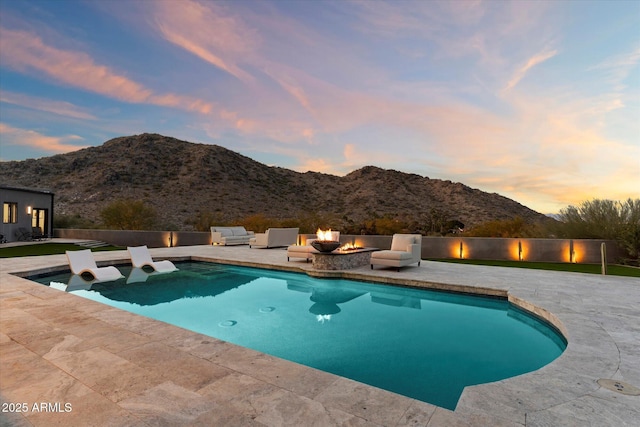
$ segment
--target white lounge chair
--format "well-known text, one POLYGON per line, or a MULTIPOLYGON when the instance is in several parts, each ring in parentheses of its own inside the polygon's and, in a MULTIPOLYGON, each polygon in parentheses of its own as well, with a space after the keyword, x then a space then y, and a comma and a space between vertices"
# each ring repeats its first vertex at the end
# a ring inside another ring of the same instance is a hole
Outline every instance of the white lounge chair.
POLYGON ((270 228, 264 233, 259 233, 249 240, 249 244, 251 248, 257 247, 258 248, 267 248, 284 247, 295 244, 297 240, 299 228, 270 228))
POLYGON ((396 267, 399 271, 401 267, 412 264, 417 262, 420 265, 421 258, 422 236, 419 234, 394 234, 393 236, 390 250, 382 250, 371 253, 371 270, 375 264, 385 266, 396 267))
POLYGON ((79 276, 85 273, 89 273, 94 277, 95 281, 113 281, 124 277, 118 269, 114 266, 98 267, 90 249, 74 251, 66 251, 66 254, 72 273, 79 276))
POLYGON ((138 247, 129 247, 127 248, 134 268, 139 268, 141 269, 146 266, 149 266, 157 272, 164 273, 178 270, 172 262, 167 260, 154 262, 146 245, 138 247))

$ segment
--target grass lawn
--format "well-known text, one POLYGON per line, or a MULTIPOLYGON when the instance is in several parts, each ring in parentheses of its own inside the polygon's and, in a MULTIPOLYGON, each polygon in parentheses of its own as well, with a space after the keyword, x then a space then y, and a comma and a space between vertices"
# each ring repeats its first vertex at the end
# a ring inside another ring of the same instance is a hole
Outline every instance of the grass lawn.
MULTIPOLYGON (((598 264, 582 264, 534 262, 518 261, 512 261, 453 259, 429 259, 432 261, 492 266, 524 268, 576 272, 594 274, 601 274, 601 266, 598 264)), ((82 250, 80 246, 67 243, 42 243, 37 244, 0 248, 0 258, 61 254, 64 254, 66 250, 82 250)), ((640 268, 629 267, 618 265, 609 265, 607 271, 608 275, 635 277, 640 277, 640 268)), ((92 251, 103 251, 122 250, 126 248, 114 246, 107 246, 105 247, 93 248, 92 251)))
MULTIPOLYGON (((601 274, 601 264, 558 263, 538 262, 514 261, 482 260, 454 259, 429 259, 432 261, 456 263, 493 266, 523 268, 574 272, 594 274, 601 274)), ((607 270, 607 275, 625 276, 632 277, 640 277, 640 268, 617 265, 608 265, 607 270)))
MULTIPOLYGON (((66 250, 82 250, 82 247, 69 243, 39 243, 41 244, 26 245, 0 248, 0 258, 4 258, 28 256, 48 255, 59 254, 64 254, 66 250)), ((110 246, 104 246, 106 247, 92 248, 92 251, 99 251, 122 250, 122 247, 110 246)))

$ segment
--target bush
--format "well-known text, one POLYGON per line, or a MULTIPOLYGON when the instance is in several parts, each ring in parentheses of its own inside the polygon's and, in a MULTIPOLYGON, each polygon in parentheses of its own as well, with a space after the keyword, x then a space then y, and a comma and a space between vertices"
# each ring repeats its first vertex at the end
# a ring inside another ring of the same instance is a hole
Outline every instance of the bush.
POLYGON ((138 200, 125 199, 116 201, 109 204, 101 211, 100 215, 104 225, 109 229, 132 230, 153 230, 157 222, 157 216, 153 207, 147 205, 144 201, 138 200))
POLYGON ((189 221, 186 221, 186 224, 191 225, 195 231, 205 232, 209 232, 211 226, 222 226, 224 222, 219 212, 215 214, 208 212, 199 212, 196 216, 189 221))
POLYGON ((637 265, 640 254, 640 199, 628 199, 624 202, 598 199, 589 201, 585 201, 580 206, 570 206, 560 211, 559 218, 560 223, 556 225, 555 230, 558 237, 571 238, 609 239, 618 241, 623 248, 627 251, 628 261, 637 265))
POLYGON ((53 227, 63 229, 81 229, 85 228, 87 229, 96 227, 92 220, 91 221, 83 218, 78 215, 70 215, 60 214, 54 216, 54 220, 53 227))
POLYGON ((514 238, 536 237, 539 233, 538 228, 535 224, 527 223, 522 217, 517 217, 513 219, 491 221, 479 225, 465 232, 465 236, 478 237, 491 237, 514 238))

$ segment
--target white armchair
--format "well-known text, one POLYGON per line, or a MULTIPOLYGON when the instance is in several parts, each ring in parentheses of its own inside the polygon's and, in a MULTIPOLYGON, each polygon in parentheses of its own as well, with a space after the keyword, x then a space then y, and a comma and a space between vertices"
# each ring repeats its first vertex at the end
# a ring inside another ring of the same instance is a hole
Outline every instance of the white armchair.
POLYGON ((250 248, 269 248, 289 246, 297 242, 299 228, 270 228, 264 233, 258 233, 252 238, 249 241, 250 248))
POLYGON ((399 272, 400 267, 416 263, 420 264, 421 258, 422 236, 419 234, 394 234, 393 236, 390 250, 382 250, 371 253, 371 270, 374 265, 379 265, 391 267, 396 267, 399 272))

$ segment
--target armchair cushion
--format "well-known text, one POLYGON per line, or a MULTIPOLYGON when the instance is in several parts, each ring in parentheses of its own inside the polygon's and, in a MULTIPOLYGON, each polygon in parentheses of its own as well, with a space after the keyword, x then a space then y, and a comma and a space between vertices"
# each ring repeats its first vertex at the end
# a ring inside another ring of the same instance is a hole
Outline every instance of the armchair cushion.
POLYGON ((397 260, 396 261, 404 260, 408 260, 412 259, 412 253, 407 251, 391 250, 385 250, 383 251, 373 252, 371 256, 374 259, 397 260))
POLYGON ((410 244, 411 245, 417 242, 414 236, 410 235, 398 235, 393 236, 391 247, 391 251, 406 251, 411 252, 410 244))

